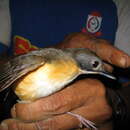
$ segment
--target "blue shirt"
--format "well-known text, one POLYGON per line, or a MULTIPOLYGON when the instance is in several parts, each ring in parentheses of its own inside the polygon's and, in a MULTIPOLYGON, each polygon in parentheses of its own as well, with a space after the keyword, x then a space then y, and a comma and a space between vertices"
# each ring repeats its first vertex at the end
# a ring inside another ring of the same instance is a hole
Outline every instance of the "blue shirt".
POLYGON ((102 38, 108 40, 112 43, 114 42, 116 29, 117 29, 117 10, 115 4, 110 0, 105 1, 103 0, 68 0, 70 1, 64 0, 60 0, 62 1, 56 0, 21 0, 23 1, 10 0, 11 19, 12 23, 12 38, 13 43, 12 43, 15 49, 15 53, 18 53, 24 51, 36 49, 38 47, 43 48, 41 47, 45 47, 56 44, 63 40, 66 35, 75 32, 79 32, 81 31, 85 33, 92 33, 90 34, 97 36, 95 37, 102 38))

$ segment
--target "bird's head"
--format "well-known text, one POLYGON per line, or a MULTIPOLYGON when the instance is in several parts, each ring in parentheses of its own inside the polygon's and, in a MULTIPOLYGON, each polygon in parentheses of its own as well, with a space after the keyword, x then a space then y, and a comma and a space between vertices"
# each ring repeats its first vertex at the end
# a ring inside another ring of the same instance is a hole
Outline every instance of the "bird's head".
POLYGON ((107 72, 106 71, 104 68, 104 62, 94 53, 88 49, 84 48, 80 48, 76 49, 78 48, 74 48, 70 50, 74 51, 73 52, 73 56, 75 60, 76 60, 82 71, 84 71, 85 74, 98 74, 103 75, 109 78, 114 79, 116 78, 111 74, 107 72))

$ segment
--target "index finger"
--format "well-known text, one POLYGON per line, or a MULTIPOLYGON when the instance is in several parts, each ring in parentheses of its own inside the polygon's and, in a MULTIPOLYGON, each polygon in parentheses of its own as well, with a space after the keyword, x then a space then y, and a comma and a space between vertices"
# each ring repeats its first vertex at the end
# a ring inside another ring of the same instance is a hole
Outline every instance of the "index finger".
POLYGON ((101 39, 96 38, 93 36, 88 34, 82 33, 74 33, 66 37, 64 41, 56 46, 59 48, 88 48, 94 52, 102 59, 108 62, 109 63, 119 67, 124 68, 130 67, 130 56, 128 55, 124 52, 118 49, 112 45, 111 44, 109 41, 101 39))

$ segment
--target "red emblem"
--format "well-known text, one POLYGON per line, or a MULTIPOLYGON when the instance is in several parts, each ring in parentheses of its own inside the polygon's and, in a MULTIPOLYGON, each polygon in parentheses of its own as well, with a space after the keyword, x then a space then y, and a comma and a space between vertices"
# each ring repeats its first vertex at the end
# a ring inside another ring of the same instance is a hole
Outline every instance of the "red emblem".
POLYGON ((14 39, 14 54, 17 55, 26 53, 30 51, 38 49, 39 48, 35 46, 30 43, 30 41, 20 36, 15 36, 14 39))

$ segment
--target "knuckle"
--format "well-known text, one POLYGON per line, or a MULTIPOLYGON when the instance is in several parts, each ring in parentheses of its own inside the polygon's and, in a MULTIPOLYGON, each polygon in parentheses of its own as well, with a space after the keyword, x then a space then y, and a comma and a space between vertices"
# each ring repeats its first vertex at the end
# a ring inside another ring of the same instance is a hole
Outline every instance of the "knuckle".
POLYGON ((50 97, 48 101, 47 99, 44 103, 43 109, 46 111, 51 112, 57 111, 61 106, 61 103, 62 97, 56 96, 52 96, 54 97, 50 97), (60 102, 59 100, 60 98, 60 102))
POLYGON ((100 96, 99 95, 101 96, 102 94, 102 96, 105 95, 106 90, 104 84, 100 81, 96 79, 90 79, 89 81, 89 85, 90 85, 92 90, 95 94, 96 95, 100 96))
POLYGON ((13 122, 10 124, 8 124, 8 130, 20 130, 21 128, 19 124, 20 123, 13 122))
POLYGON ((25 120, 30 120, 32 117, 33 116, 32 109, 31 105, 17 104, 16 103, 15 110, 12 110, 16 112, 12 112, 12 116, 14 113, 14 116, 20 119, 25 120), (22 105, 22 106, 21 107, 21 105, 22 105))
POLYGON ((57 125, 58 127, 56 120, 54 119, 49 119, 47 120, 43 122, 44 121, 40 121, 36 123, 35 124, 35 125, 37 129, 38 130, 43 130, 41 129, 48 130, 58 130, 58 129, 57 125))

